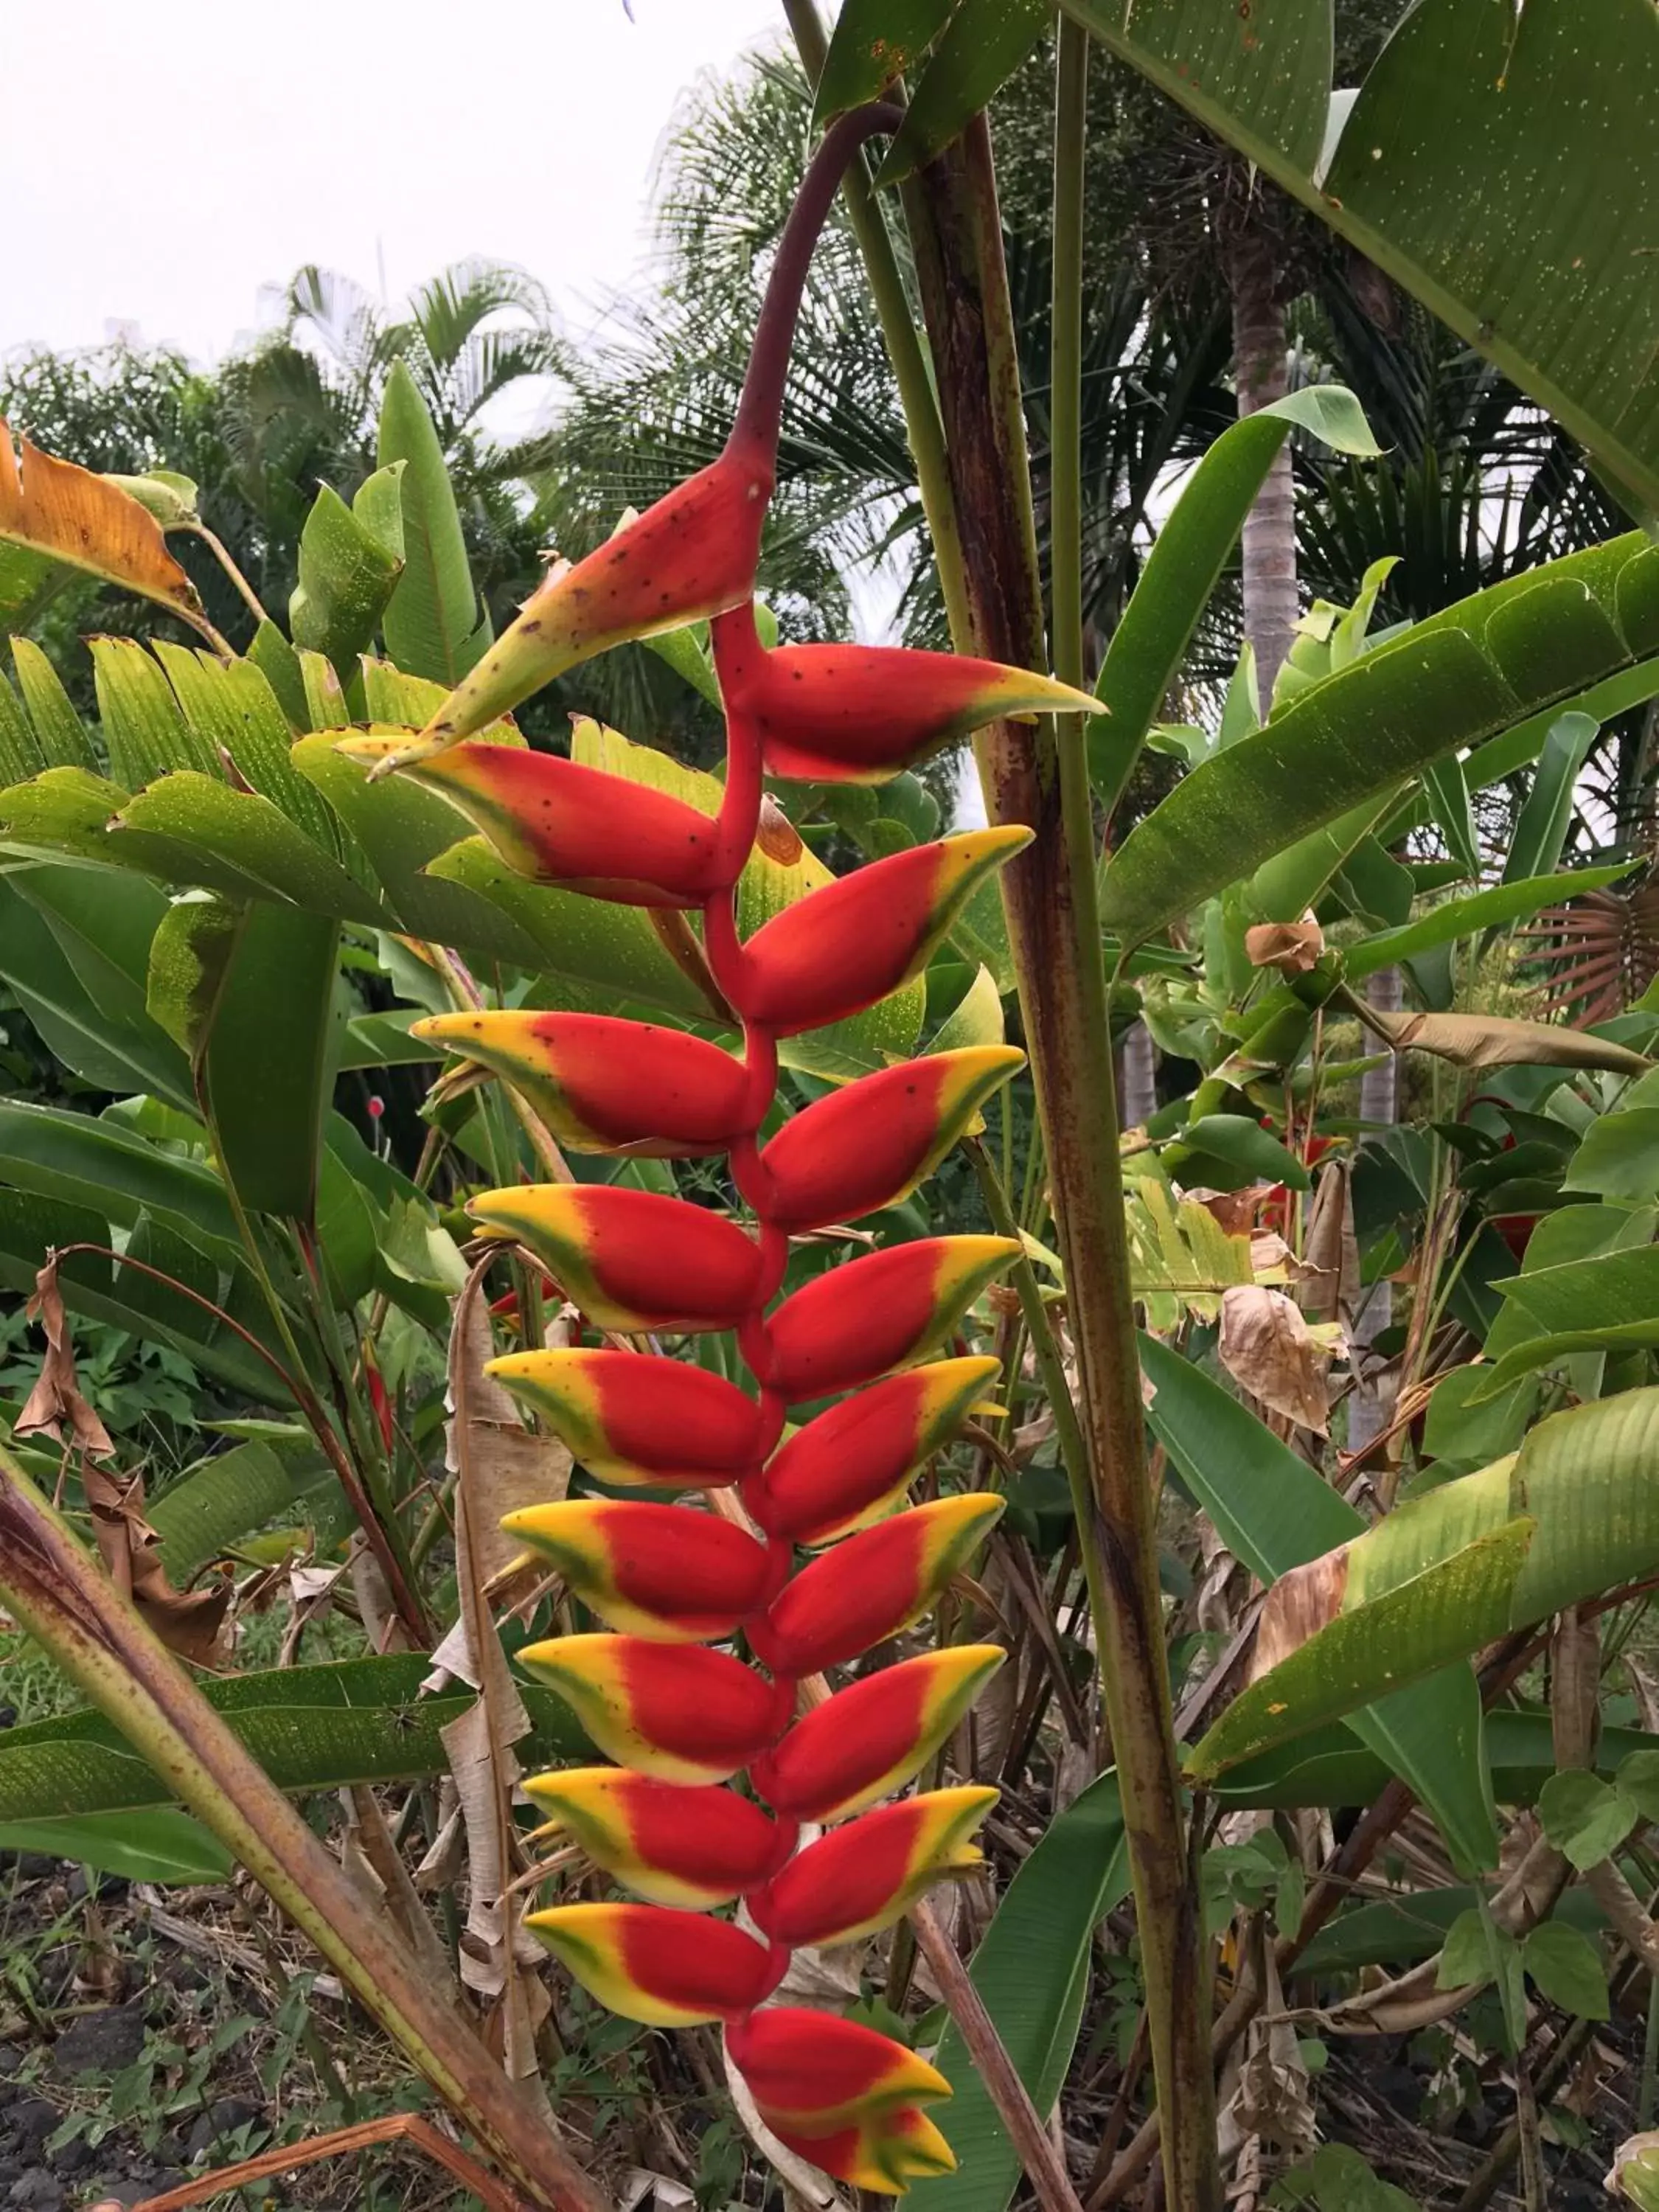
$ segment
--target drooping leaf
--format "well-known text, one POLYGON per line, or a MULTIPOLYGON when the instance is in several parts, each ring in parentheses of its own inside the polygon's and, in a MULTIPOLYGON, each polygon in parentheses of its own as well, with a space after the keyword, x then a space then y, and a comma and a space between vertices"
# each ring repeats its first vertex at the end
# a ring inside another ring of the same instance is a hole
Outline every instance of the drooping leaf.
POLYGON ((1047 27, 1052 14, 1050 0, 957 0, 950 20, 915 83, 902 125, 878 173, 878 184, 897 184, 934 157, 994 95, 1029 54, 1047 27))
POLYGON ((1659 1430, 1659 1389, 1642 1388, 1559 1412, 1531 1431, 1515 1457, 1443 1485, 1394 1511, 1364 1534, 1313 1560, 1269 1593, 1260 1630, 1258 1673, 1191 1755, 1194 1773, 1214 1771, 1349 1711, 1384 1687, 1404 1688, 1438 1667, 1602 1589, 1650 1574, 1659 1564, 1659 1498, 1650 1475, 1659 1430))
MULTIPOLYGON (((1141 1367, 1155 1389, 1147 1416, 1152 1429, 1232 1552, 1268 1583, 1358 1536, 1366 1526, 1361 1516, 1224 1389, 1163 1344, 1141 1338, 1141 1367)), ((1468 1667, 1451 1667, 1412 1692, 1394 1695, 1382 1682, 1369 1711, 1349 1712, 1346 1723, 1358 1738, 1413 1788, 1437 1820, 1459 1867, 1467 1872, 1495 1863, 1498 1838, 1481 1745, 1481 1708, 1473 1675, 1468 1667)))
POLYGON ((1653 1064, 1645 1056, 1614 1041, 1558 1024, 1534 1023, 1493 1016, 1431 1012, 1392 1014, 1366 1006, 1364 1022, 1384 1037, 1395 1051, 1420 1048, 1468 1069, 1518 1065, 1602 1069, 1626 1075, 1643 1075, 1653 1064))
POLYGON ((1659 24, 1646 0, 1609 0, 1590 15, 1574 0, 1546 0, 1515 12, 1480 0, 1426 0, 1403 19, 1352 102, 1332 98, 1332 16, 1322 0, 1257 0, 1247 14, 1219 12, 1206 0, 1172 0, 1150 9, 1130 0, 1061 0, 1069 14, 1322 218, 1551 411, 1648 510, 1659 512, 1659 397, 1651 372, 1659 307, 1644 258, 1646 183, 1659 159, 1659 24), (1599 153, 1587 161, 1582 118, 1595 118, 1599 153))
POLYGON ((1559 875, 1510 876, 1497 887, 1444 902, 1401 927, 1377 933, 1344 951, 1343 970, 1351 981, 1360 981, 1382 969, 1433 947, 1528 917, 1551 903, 1615 880, 1628 870, 1617 864, 1559 875))
POLYGON ((1659 551, 1636 532, 1492 587, 1380 646, 1300 695, 1262 728, 1201 763, 1136 827, 1105 868, 1102 888, 1103 924, 1128 942, 1139 941, 1291 843, 1460 748, 1508 729, 1555 701, 1568 701, 1646 652, 1650 595, 1659 619, 1659 551))
MULTIPOLYGON (((431 1664, 425 1654, 407 1654, 207 1679, 198 1686, 278 1786, 290 1791, 327 1790, 356 1783, 422 1778, 447 1771, 440 1731, 474 1702, 470 1688, 423 1698, 419 1687, 431 1664)), ((167 1803, 168 1787, 100 1714, 87 1711, 8 1730, 0 1740, 0 1821, 74 1816, 167 1803)), ((522 1690, 535 1727, 535 1753, 549 1764, 581 1757, 587 1746, 565 1705, 550 1692, 522 1690)))
POLYGON ((15 628, 31 613, 38 594, 62 568, 79 570, 158 602, 212 638, 199 597, 185 572, 167 551, 162 529, 140 502, 107 478, 43 453, 25 438, 16 446, 9 426, 0 420, 0 545, 7 550, 0 576, 0 629, 15 628))
POLYGON ((228 1851, 204 1826, 179 1808, 159 1805, 141 1810, 0 1821, 0 1850, 35 1853, 131 1880, 161 1884, 219 1883, 229 1877, 234 1863, 228 1851))
POLYGON ((873 98, 923 58, 948 22, 957 0, 847 0, 838 13, 817 92, 813 121, 820 125, 873 98))

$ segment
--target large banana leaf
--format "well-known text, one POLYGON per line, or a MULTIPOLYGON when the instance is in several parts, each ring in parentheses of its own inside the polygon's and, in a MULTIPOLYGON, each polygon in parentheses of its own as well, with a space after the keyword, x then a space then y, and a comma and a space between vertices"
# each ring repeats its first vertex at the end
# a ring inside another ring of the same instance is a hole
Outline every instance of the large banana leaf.
POLYGON ((1333 95, 1330 0, 1060 0, 1067 13, 1319 216, 1551 411, 1649 511, 1659 512, 1659 295, 1649 213, 1659 153, 1659 18, 1650 0, 1528 0, 1523 9, 1489 0, 1418 0, 1357 94, 1333 95))
POLYGON ((1404 1504, 1367 1532, 1285 1576, 1269 1595, 1260 1632, 1264 1654, 1275 1661, 1256 1677, 1191 1753, 1190 1771, 1207 1778, 1385 1694, 1395 1695, 1499 1637, 1608 1588, 1652 1573, 1659 1564, 1659 1486, 1652 1477, 1659 1448, 1659 1389, 1647 1388, 1572 1408, 1549 1418, 1528 1436, 1518 1454, 1404 1504))
POLYGON ((1138 942, 1295 842, 1462 746, 1481 743, 1653 654, 1659 645, 1659 548, 1637 532, 1499 584, 1423 623, 1298 694, 1263 727, 1198 765, 1131 834, 1105 869, 1102 889, 1102 923, 1127 943, 1138 942))
MULTIPOLYGON (((1289 1577, 1322 1553, 1363 1538, 1364 1517, 1223 1388, 1154 1338, 1142 1337, 1142 1369, 1153 1389, 1147 1420, 1188 1486, 1214 1522, 1230 1549, 1266 1583, 1289 1577)), ((1451 1665, 1408 1693, 1392 1694, 1393 1685, 1381 1679, 1364 1711, 1346 1710, 1353 1736, 1410 1785, 1437 1820, 1461 1871, 1495 1864, 1498 1838, 1481 1749, 1481 1713, 1475 1683, 1468 1665, 1451 1665)))

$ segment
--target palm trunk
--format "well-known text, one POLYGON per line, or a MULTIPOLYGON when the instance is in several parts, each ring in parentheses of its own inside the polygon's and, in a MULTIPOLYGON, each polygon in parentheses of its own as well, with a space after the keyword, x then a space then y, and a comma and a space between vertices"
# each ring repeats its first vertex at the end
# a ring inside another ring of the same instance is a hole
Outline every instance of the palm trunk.
POLYGON ((1156 1072, 1153 1040, 1144 1022, 1138 1019, 1127 1030, 1118 1052, 1121 1120, 1125 1130, 1143 1127, 1157 1110, 1156 1072))
MULTIPOLYGON (((1289 444, 1279 451, 1244 523, 1242 545, 1244 630, 1253 650, 1262 710, 1267 712, 1275 678, 1291 646, 1298 611, 1293 478, 1289 444)), ((1287 338, 1275 243, 1270 232, 1248 222, 1230 245, 1226 259, 1232 307, 1234 368, 1238 414, 1243 417, 1285 396, 1288 386, 1287 338)))
MULTIPOLYGON (((1351 1395, 1347 1443, 1350 1454, 1367 1447, 1392 1419, 1398 1382, 1391 1373, 1388 1377, 1360 1376, 1351 1395)), ((1398 1107, 1398 1060, 1391 1052, 1379 1065, 1367 1071, 1360 1081, 1359 1118, 1367 1125, 1390 1126, 1396 1121, 1398 1107)), ((1392 1285, 1384 1278, 1371 1286, 1358 1313, 1352 1331, 1354 1370, 1358 1375, 1364 1354, 1393 1323, 1392 1285)), ((1403 1001, 1402 975, 1400 968, 1392 966, 1378 970, 1371 978, 1365 995, 1380 1012, 1398 1012, 1403 1001)))

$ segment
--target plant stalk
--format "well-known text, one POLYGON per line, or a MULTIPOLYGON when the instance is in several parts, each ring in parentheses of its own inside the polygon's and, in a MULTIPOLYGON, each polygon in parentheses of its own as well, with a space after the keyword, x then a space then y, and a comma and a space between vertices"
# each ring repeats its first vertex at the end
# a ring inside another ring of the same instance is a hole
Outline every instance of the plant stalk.
MULTIPOLYGON (((1152 1492, 1146 1470, 1104 975, 1095 894, 1092 811, 1082 749, 1024 726, 1000 724, 982 733, 976 748, 990 819, 1030 825, 1035 842, 1003 872, 1002 883, 1066 1278, 1092 1480, 1091 1516, 1079 1533, 1110 1596, 1095 1622, 1109 1720, 1122 1789, 1145 1972, 1168 2203, 1183 2212, 1214 2212, 1218 2205, 1209 1995, 1202 1968, 1200 1913, 1189 1871, 1166 1669, 1152 1492)), ((982 115, 920 178, 911 200, 916 260, 945 424, 973 604, 972 650, 1020 665, 1044 665, 1042 612, 1019 376, 988 126, 982 115)), ((1080 131, 1061 147, 1070 203, 1082 154, 1080 131)), ((1056 364, 1055 383, 1078 374, 1076 357, 1056 364)), ((1061 113, 1076 114, 1077 92, 1066 84, 1061 113)))
POLYGON ((143 1621, 117 1592, 8 1454, 0 1449, 0 1600, 196 1816, 220 1839, 340 1975, 346 1986, 513 2182, 550 2212, 605 2212, 605 2200, 495 2063, 459 2013, 433 1990, 405 1947, 352 1887, 341 1867, 143 1621))

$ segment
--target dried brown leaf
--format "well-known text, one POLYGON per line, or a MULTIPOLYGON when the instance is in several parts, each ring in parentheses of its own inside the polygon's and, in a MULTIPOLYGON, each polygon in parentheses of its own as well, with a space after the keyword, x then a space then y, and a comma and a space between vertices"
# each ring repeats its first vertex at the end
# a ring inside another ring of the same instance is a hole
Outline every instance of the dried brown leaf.
POLYGON ((87 1462, 82 1469, 82 1484, 100 1557, 112 1581, 166 1645, 194 1665, 211 1667, 222 1660, 222 1631, 234 1588, 228 1578, 202 1590, 181 1593, 173 1587, 159 1557, 159 1537, 144 1518, 144 1487, 141 1475, 124 1478, 87 1462))
POLYGON ((185 619, 212 642, 220 645, 188 574, 169 552, 160 525, 139 501, 107 478, 44 453, 24 437, 18 450, 8 425, 0 419, 0 540, 155 599, 185 619))
POLYGON ((1246 955, 1255 967, 1272 967, 1286 975, 1310 972, 1324 951, 1324 938, 1319 925, 1310 915, 1299 921, 1267 923, 1251 927, 1245 933, 1246 955))
POLYGON ((40 1271, 26 1311, 46 1335, 47 1349, 40 1372, 13 1428, 17 1437, 42 1433, 63 1445, 64 1423, 68 1423, 71 1447, 92 1458, 113 1458, 117 1449, 99 1416, 79 1389, 70 1335, 58 1280, 58 1261, 54 1255, 40 1271))
POLYGON ((1468 1070, 1509 1065, 1532 1065, 1592 1068, 1627 1075, 1644 1074, 1653 1064, 1647 1057, 1618 1043, 1566 1026, 1488 1016, 1429 1012, 1392 1014, 1356 1000, 1354 1007, 1367 1025, 1396 1050, 1424 1049, 1468 1070))
POLYGON ((1223 1364, 1240 1384, 1269 1408, 1320 1435, 1328 1433, 1329 1401, 1326 1371, 1331 1352, 1315 1335, 1300 1308, 1285 1293, 1258 1285, 1230 1288, 1223 1293, 1218 1353, 1223 1364))
POLYGON ((1269 1589, 1261 1610, 1249 1679, 1258 1680, 1301 1647, 1311 1637, 1325 1627, 1341 1612, 1349 1567, 1349 1548, 1346 1544, 1287 1571, 1269 1589))
POLYGON ((1309 1212, 1304 1242, 1304 1275, 1298 1278, 1297 1303, 1315 1320, 1340 1319, 1349 1324, 1361 1297, 1360 1263, 1352 1212, 1350 1164, 1346 1160, 1332 1160, 1320 1171, 1309 1212))

